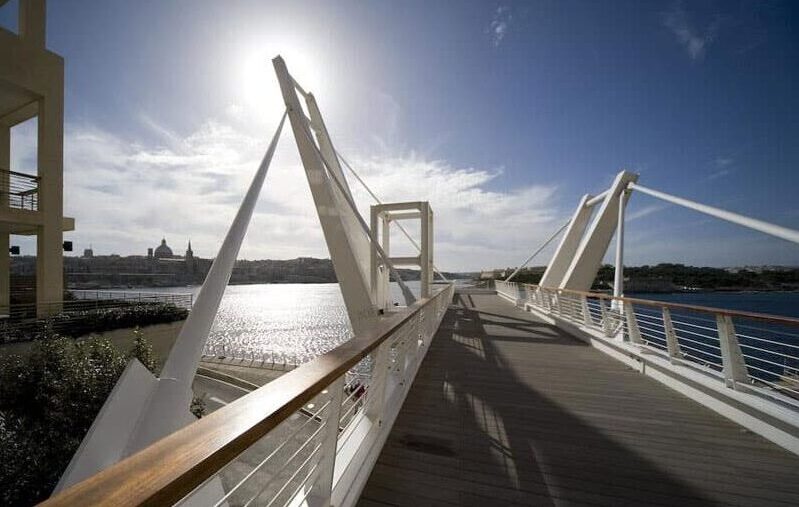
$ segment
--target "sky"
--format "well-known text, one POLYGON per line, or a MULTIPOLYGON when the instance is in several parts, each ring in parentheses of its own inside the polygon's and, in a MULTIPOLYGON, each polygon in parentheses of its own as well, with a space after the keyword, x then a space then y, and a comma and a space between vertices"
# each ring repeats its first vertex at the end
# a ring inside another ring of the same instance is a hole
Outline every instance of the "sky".
MULTIPOLYGON (((143 254, 164 237, 179 255, 190 238, 196 256, 214 257, 284 109, 270 61, 282 54, 295 78, 316 97, 336 147, 384 201, 429 200, 435 213, 436 264, 440 269, 461 271, 518 265, 569 218, 583 193, 599 194, 622 168, 638 173, 645 186, 796 229, 799 221, 799 8, 795 2, 702 1, 367 2, 363 1, 49 1, 47 47, 65 58, 65 214, 76 218, 76 230, 65 235, 79 253, 91 244, 96 254, 143 254)), ((719 266, 776 264, 799 265, 799 246, 633 193, 628 206, 624 262, 632 266, 665 262, 719 266)), ((285 129, 239 257, 251 259, 329 256, 291 132, 285 129)), ((12 132, 12 170, 35 172, 33 125, 25 124, 12 132)), ((15 30, 16 0, 0 8, 0 26, 15 30)), ((370 196, 350 177, 358 205, 366 215, 370 196)), ((532 263, 546 264, 551 247, 532 263)), ((23 242, 23 254, 35 247, 23 242)))

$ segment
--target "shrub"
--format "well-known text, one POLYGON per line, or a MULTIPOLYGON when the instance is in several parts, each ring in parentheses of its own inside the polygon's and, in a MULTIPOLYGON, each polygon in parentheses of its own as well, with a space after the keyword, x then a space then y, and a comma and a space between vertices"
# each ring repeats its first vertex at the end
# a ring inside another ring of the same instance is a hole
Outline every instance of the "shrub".
POLYGON ((152 371, 157 363, 149 344, 138 331, 133 349, 127 354, 114 347, 107 339, 95 338, 80 341, 52 334, 37 341, 27 359, 16 356, 0 357, 0 505, 31 505, 48 497, 125 367, 130 357, 136 357, 152 371))
POLYGON ((24 323, 6 322, 0 323, 0 343, 6 342, 28 341, 48 335, 54 331, 63 336, 76 337, 124 328, 173 322, 186 319, 188 313, 187 309, 166 303, 149 303, 147 304, 135 304, 118 307, 65 312, 43 319, 24 323))

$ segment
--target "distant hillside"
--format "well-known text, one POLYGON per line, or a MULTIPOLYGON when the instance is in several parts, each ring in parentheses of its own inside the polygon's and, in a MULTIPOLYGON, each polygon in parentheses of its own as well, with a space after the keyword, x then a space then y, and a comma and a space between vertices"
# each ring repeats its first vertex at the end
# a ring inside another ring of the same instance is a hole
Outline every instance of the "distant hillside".
MULTIPOLYGON (((769 266, 737 268, 696 267, 679 264, 662 263, 654 266, 625 266, 625 292, 673 292, 685 290, 739 291, 744 290, 772 291, 799 290, 799 268, 794 267, 769 266)), ((615 270, 613 265, 604 265, 600 269, 593 285, 594 289, 603 290, 612 288, 615 270)), ((546 267, 541 266, 523 270, 512 280, 523 283, 539 283, 546 267)), ((513 267, 500 271, 503 275, 496 278, 504 279, 513 272, 513 267)))
MULTIPOLYGON (((212 263, 212 259, 175 257, 158 259, 144 256, 129 256, 108 255, 104 256, 78 257, 64 257, 64 269, 67 286, 73 288, 96 289, 127 287, 163 287, 202 284, 212 263)), ((293 283, 333 283, 337 281, 331 260, 306 257, 287 260, 238 260, 231 275, 230 284, 293 283)), ((17 256, 11 258, 12 285, 19 291, 31 290, 35 283, 36 256, 17 256)), ((419 270, 399 269, 404 281, 420 280, 419 270)), ((470 276, 456 273, 444 273, 450 279, 467 278, 470 276)))

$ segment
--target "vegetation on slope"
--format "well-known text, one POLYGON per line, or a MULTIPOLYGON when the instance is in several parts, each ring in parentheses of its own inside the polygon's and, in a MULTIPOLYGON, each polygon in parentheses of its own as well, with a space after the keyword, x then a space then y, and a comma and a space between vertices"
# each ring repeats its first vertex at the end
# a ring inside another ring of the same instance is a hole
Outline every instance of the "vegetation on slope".
MULTIPOLYGON (((107 339, 95 337, 84 340, 77 340, 49 333, 34 343, 32 353, 26 358, 15 355, 0 357, 0 505, 30 505, 40 502, 49 496, 129 360, 134 357, 155 373, 159 364, 150 344, 137 329, 134 344, 130 351, 124 352, 118 349, 107 339)), ((201 401, 194 400, 195 415, 202 415, 204 407, 201 401)))

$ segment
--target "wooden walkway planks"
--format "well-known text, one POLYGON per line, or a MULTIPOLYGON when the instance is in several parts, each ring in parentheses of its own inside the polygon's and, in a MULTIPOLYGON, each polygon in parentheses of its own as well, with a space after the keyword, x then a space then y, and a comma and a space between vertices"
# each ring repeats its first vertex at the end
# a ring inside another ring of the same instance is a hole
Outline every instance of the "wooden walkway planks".
POLYGON ((787 452, 547 324, 493 295, 458 295, 444 319, 362 495, 360 505, 580 505, 799 505, 799 458, 787 452))

